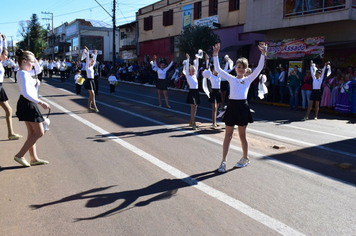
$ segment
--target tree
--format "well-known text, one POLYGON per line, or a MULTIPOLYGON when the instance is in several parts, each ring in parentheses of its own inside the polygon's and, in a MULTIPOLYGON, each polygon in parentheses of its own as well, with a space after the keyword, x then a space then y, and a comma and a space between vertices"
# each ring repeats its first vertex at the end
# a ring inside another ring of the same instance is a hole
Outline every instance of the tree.
POLYGON ((193 58, 195 57, 193 57, 198 51, 200 49, 209 54, 213 53, 212 52, 212 46, 220 42, 220 39, 218 35, 214 33, 212 29, 210 27, 206 26, 188 26, 183 29, 182 33, 178 37, 177 42, 177 46, 179 50, 185 53, 187 53, 193 58))
POLYGON ((41 26, 38 20, 37 14, 33 14, 30 21, 22 21, 18 24, 20 25, 19 33, 23 38, 23 40, 17 43, 17 47, 26 50, 33 52, 36 58, 41 57, 42 54, 46 44, 46 39, 48 31, 41 26))

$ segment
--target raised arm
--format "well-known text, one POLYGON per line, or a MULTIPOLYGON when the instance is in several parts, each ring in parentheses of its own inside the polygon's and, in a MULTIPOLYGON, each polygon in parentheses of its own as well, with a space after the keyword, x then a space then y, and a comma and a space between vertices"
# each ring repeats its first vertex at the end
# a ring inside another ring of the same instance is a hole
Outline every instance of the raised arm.
POLYGON ((32 70, 28 71, 31 76, 34 76, 41 73, 42 72, 42 68, 37 60, 35 60, 34 66, 34 70, 32 70))
MULTIPOLYGON (((312 62, 314 61, 311 61, 311 65, 310 69, 311 75, 313 80, 316 80, 315 73, 316 73, 316 69, 317 69, 315 65, 316 64, 312 62)), ((323 71, 324 73, 324 70, 323 71)))
POLYGON ((220 43, 213 45, 213 54, 214 70, 223 78, 229 81, 231 79, 233 79, 236 78, 225 71, 220 68, 220 66, 218 58, 218 53, 220 49, 220 43))
POLYGON ((89 56, 90 58, 89 54, 89 50, 85 45, 85 50, 84 48, 86 55, 86 60, 85 69, 88 70, 89 68, 89 60, 90 60, 89 56))
POLYGON ((165 68, 165 71, 167 71, 172 67, 173 63, 173 58, 169 65, 165 68))
POLYGON ((195 61, 194 59, 195 74, 196 76, 198 73, 199 63, 199 59, 196 57, 195 61))
POLYGON ((258 47, 261 52, 261 56, 258 65, 254 71, 247 77, 247 79, 252 81, 253 80, 259 75, 262 70, 264 66, 265 58, 265 56, 267 52, 267 46, 264 42, 260 42, 260 45, 259 43, 258 47))

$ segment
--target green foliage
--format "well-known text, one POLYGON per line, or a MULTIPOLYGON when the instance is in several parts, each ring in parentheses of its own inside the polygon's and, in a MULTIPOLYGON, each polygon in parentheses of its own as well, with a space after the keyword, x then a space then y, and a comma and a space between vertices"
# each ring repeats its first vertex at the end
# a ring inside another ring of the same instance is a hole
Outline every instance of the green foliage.
POLYGON ((30 21, 24 21, 20 22, 20 26, 19 33, 23 38, 23 40, 22 40, 17 43, 17 47, 24 50, 28 50, 34 53, 35 57, 37 58, 41 57, 42 54, 46 44, 47 30, 42 27, 39 22, 36 14, 33 14, 30 21))
POLYGON ((188 53, 193 59, 200 48, 201 49, 208 54, 212 54, 212 46, 220 42, 219 36, 213 32, 211 28, 207 26, 189 26, 184 28, 181 34, 177 38, 177 46, 181 52, 188 53))

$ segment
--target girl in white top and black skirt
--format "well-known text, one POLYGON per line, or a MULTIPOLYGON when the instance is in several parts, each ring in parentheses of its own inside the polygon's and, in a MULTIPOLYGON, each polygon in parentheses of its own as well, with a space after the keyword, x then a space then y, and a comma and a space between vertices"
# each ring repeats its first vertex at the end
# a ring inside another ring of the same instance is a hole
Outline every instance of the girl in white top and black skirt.
POLYGON ((229 74, 220 68, 218 56, 220 48, 220 44, 216 44, 213 48, 214 67, 220 76, 228 81, 230 85, 230 94, 229 103, 226 110, 223 121, 225 122, 226 127, 225 132, 225 136, 223 144, 223 156, 221 164, 218 170, 220 172, 226 172, 226 161, 227 155, 234 130, 234 126, 237 125, 243 153, 243 157, 236 163, 235 167, 244 167, 249 164, 248 153, 248 145, 246 137, 246 130, 248 123, 252 123, 253 121, 248 102, 247 101, 247 96, 250 85, 264 67, 265 57, 267 50, 267 45, 263 42, 261 42, 258 47, 261 52, 261 56, 257 67, 249 76, 245 77, 245 74, 248 67, 248 60, 245 58, 241 58, 237 60, 235 69, 237 76, 235 77, 229 74))
POLYGON ((38 88, 40 81, 32 77, 41 72, 40 66, 33 53, 29 51, 23 51, 19 48, 16 52, 16 56, 18 56, 19 70, 17 74, 17 78, 20 90, 20 97, 18 101, 16 114, 19 120, 20 121, 24 121, 26 125, 28 133, 27 139, 19 152, 15 155, 14 160, 24 166, 28 167, 34 165, 48 164, 49 162, 38 158, 36 150, 36 143, 38 139, 42 137, 44 133, 43 124, 44 119, 36 104, 41 105, 43 109, 50 109, 50 105, 38 98, 38 88), (30 165, 24 157, 24 156, 27 151, 29 152, 31 160, 30 165))
POLYGON ((187 58, 183 63, 184 67, 183 68, 183 73, 185 74, 187 81, 189 85, 189 90, 186 102, 187 103, 191 105, 191 114, 189 126, 191 126, 195 131, 197 128, 195 118, 197 107, 200 103, 200 97, 198 87, 197 73, 199 64, 199 60, 197 57, 194 61, 194 66, 190 66, 189 61, 190 56, 187 52, 186 54, 186 58, 187 58))
POLYGON ((212 105, 212 117, 213 125, 212 123, 213 128, 217 128, 219 126, 216 121, 217 115, 217 109, 220 102, 221 104, 222 99, 221 95, 220 90, 221 77, 218 74, 214 69, 210 70, 209 56, 205 53, 206 65, 206 69, 203 73, 203 77, 209 79, 211 83, 212 90, 209 94, 209 100, 208 100, 212 105))
POLYGON ((12 125, 12 109, 8 102, 7 103, 8 98, 6 93, 3 87, 3 82, 5 73, 5 69, 2 64, 2 61, 6 61, 8 53, 6 43, 6 37, 0 33, 0 106, 4 109, 5 113, 5 117, 7 125, 8 135, 8 139, 11 140, 17 140, 23 136, 15 133, 14 133, 12 125))
POLYGON ((315 118, 313 119, 317 119, 318 114, 319 110, 319 105, 321 98, 322 94, 321 91, 321 87, 325 73, 326 69, 328 70, 328 76, 330 75, 329 73, 331 73, 330 62, 325 63, 325 65, 322 71, 321 70, 316 68, 315 64, 311 60, 311 68, 310 70, 313 81, 312 88, 313 86, 312 92, 310 96, 308 109, 306 115, 302 120, 308 120, 310 112, 313 106, 314 100, 315 102, 315 118))
POLYGON ((160 67, 157 66, 157 61, 156 63, 157 58, 155 54, 153 58, 154 59, 153 63, 157 72, 158 78, 156 82, 156 87, 158 92, 159 106, 162 106, 161 102, 161 98, 162 92, 162 90, 165 98, 166 106, 168 108, 170 108, 168 101, 167 88, 166 74, 173 64, 173 59, 170 64, 166 67, 166 64, 162 62, 160 63, 160 67))
POLYGON ((90 111, 92 110, 98 113, 99 111, 96 105, 95 100, 95 95, 94 90, 95 92, 94 72, 94 66, 96 61, 97 55, 97 51, 95 48, 93 52, 94 53, 93 58, 90 59, 89 56, 89 49, 85 46, 83 53, 86 54, 86 61, 85 66, 87 77, 87 78, 85 81, 84 88, 88 90, 89 94, 88 106, 88 110, 90 111), (93 108, 90 106, 93 105, 93 108))

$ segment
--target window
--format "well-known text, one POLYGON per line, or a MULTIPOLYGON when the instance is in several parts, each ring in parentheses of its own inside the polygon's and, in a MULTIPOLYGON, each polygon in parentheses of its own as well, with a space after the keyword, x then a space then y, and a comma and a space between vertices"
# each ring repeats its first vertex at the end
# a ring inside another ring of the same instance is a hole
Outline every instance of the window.
POLYGON ((229 11, 232 11, 239 10, 239 0, 229 0, 229 11))
POLYGON ((199 19, 201 18, 202 14, 202 5, 201 1, 199 2, 194 3, 194 20, 199 19))
POLYGON ((171 10, 163 12, 163 25, 166 26, 173 25, 173 10, 171 10))
POLYGON ((209 0, 209 16, 217 15, 218 13, 218 0, 209 0))
POLYGON ((150 16, 145 18, 144 19, 144 29, 145 31, 152 30, 153 26, 152 25, 152 18, 154 17, 150 16))

